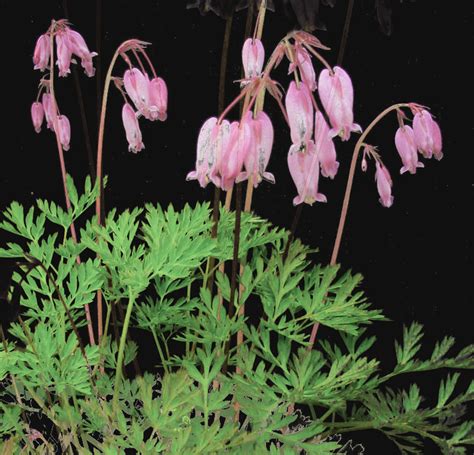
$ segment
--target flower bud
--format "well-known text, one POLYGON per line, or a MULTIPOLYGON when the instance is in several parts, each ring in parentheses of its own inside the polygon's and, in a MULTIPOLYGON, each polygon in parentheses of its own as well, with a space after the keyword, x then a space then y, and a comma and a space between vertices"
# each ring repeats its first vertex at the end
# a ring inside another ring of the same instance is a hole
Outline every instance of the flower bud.
POLYGON ((142 136, 138 121, 135 112, 130 104, 125 103, 122 110, 122 119, 124 127, 126 133, 126 137, 129 144, 129 151, 136 153, 140 151, 145 147, 142 141, 142 136))
POLYGON ((44 115, 44 111, 42 103, 38 102, 34 102, 31 107, 31 111, 32 123, 37 134, 41 131, 41 127, 43 122, 44 115))
POLYGON ((57 128, 57 133, 59 137, 59 140, 64 150, 68 151, 70 147, 71 132, 69 119, 64 115, 59 115, 56 122, 57 128))
POLYGON ((262 42, 258 39, 248 38, 244 43, 242 50, 242 59, 245 77, 247 79, 259 76, 262 70, 265 56, 264 48, 262 42))
POLYGON ((391 193, 392 181, 389 173, 386 167, 380 162, 376 159, 376 172, 375 176, 377 187, 378 192, 380 197, 379 201, 383 206, 389 208, 393 203, 393 197, 391 193))

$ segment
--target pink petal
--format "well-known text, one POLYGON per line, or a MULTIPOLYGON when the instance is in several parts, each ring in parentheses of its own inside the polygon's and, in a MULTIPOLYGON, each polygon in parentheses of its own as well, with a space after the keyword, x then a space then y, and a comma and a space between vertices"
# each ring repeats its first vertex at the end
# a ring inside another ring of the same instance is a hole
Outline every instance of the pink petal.
POLYGON ((60 142, 64 150, 67 151, 69 150, 70 146, 71 131, 69 119, 64 115, 58 115, 56 124, 58 129, 57 133, 59 137, 60 142))
POLYGON ((391 193, 392 181, 389 173, 386 167, 378 161, 376 161, 376 172, 375 177, 377 185, 377 189, 380 197, 379 201, 383 206, 389 208, 393 203, 393 197, 391 193))
POLYGON ((41 131, 41 127, 43 122, 44 115, 44 111, 42 103, 38 102, 34 102, 31 107, 31 111, 32 123, 37 134, 41 131))
POLYGON ((321 172, 324 177, 334 178, 339 168, 339 162, 335 159, 337 158, 335 146, 329 132, 329 128, 324 117, 320 111, 317 111, 315 117, 315 143, 321 167, 321 172))
POLYGON ((297 85, 294 80, 292 81, 287 92, 285 102, 289 121, 291 138, 293 143, 298 145, 302 143, 305 143, 310 140, 313 132, 314 113, 310 92, 307 86, 304 82, 300 82, 299 87, 297 85))
POLYGON ((259 76, 262 70, 265 56, 264 48, 262 42, 258 39, 248 38, 244 43, 242 50, 242 61, 244 70, 245 78, 248 79, 259 76))
POLYGON ((122 110, 122 119, 124 127, 126 133, 126 137, 129 144, 129 151, 136 153, 140 151, 145 147, 142 141, 142 136, 138 121, 135 112, 130 104, 125 103, 122 110))

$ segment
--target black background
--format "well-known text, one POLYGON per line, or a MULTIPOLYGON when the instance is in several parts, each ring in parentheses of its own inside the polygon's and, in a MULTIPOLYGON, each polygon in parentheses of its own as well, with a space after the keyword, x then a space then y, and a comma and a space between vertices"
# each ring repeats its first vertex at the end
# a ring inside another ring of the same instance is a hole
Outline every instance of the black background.
MULTIPOLYGON (((378 336, 377 353, 389 365, 393 364, 392 336, 401 335, 401 326, 417 320, 425 325, 428 345, 445 335, 457 336, 459 347, 472 341, 470 307, 472 300, 470 217, 472 184, 472 115, 468 104, 472 101, 467 64, 471 58, 473 9, 469 2, 421 0, 393 4, 393 34, 388 37, 379 32, 373 2, 356 0, 346 53, 342 65, 352 77, 355 91, 355 121, 364 127, 384 108, 396 102, 414 101, 429 106, 442 128, 445 158, 441 161, 425 160, 425 167, 414 175, 398 175, 401 165, 393 140, 397 125, 395 115, 387 118, 366 140, 378 146, 394 181, 395 204, 389 210, 379 205, 372 166, 366 174, 357 172, 339 260, 345 268, 364 274, 363 288, 371 301, 393 321, 369 329, 378 336)), ((205 119, 216 114, 219 62, 225 21, 211 13, 201 17, 196 9, 186 10, 184 0, 102 1, 102 77, 118 44, 132 37, 152 42, 149 52, 159 74, 166 80, 169 91, 169 117, 165 123, 141 121, 145 150, 136 155, 129 153, 121 121, 122 100, 115 88, 111 91, 105 136, 104 172, 110 176, 105 206, 123 209, 151 201, 180 208, 187 202, 211 200, 214 188, 201 189, 196 182, 185 182, 185 174, 194 168, 196 135, 205 119)), ((0 171, 0 209, 17 200, 29 207, 38 197, 64 202, 57 150, 53 134, 45 129, 37 136, 30 122, 30 108, 41 73, 33 70, 32 57, 35 41, 48 27, 51 19, 65 17, 61 1, 22 2, 2 0, 0 10, 2 54, 2 147, 0 171)), ((320 179, 320 190, 328 197, 328 203, 305 207, 296 234, 306 243, 320 249, 314 260, 329 263, 355 136, 349 143, 337 143, 340 170, 334 181, 320 179)), ((276 140, 268 170, 275 174, 276 186, 263 182, 253 197, 254 212, 282 227, 289 228, 295 211, 291 202, 296 193, 286 166, 286 154, 290 145, 289 133, 274 102, 268 98, 265 109, 274 121, 276 140)), ((73 77, 55 79, 59 109, 70 118, 72 127, 71 149, 65 153, 67 170, 81 186, 88 169, 73 77)), ((339 0, 334 8, 321 8, 321 18, 329 30, 315 32, 321 41, 333 49, 326 54, 329 62, 335 64, 347 3, 339 0)), ((91 50, 96 50, 95 1, 69 1, 69 15, 75 29, 83 34, 91 50)), ((242 45, 246 10, 235 14, 229 57, 227 102, 238 93, 237 85, 230 82, 241 77, 240 49, 242 45)), ((296 26, 295 19, 284 15, 279 7, 276 13, 268 12, 263 37, 268 56, 281 37, 296 26)), ((96 81, 79 72, 94 145, 96 140, 96 81)), ((274 75, 287 88, 286 62, 274 75)), ((424 395, 434 394, 433 382, 425 375, 424 395)), ((121 76, 126 67, 120 62, 113 74, 121 76)), ((0 267, 1 283, 8 278, 0 267)), ((367 444, 366 453, 378 453, 367 444)), ((437 386, 440 376, 433 374, 437 386)))

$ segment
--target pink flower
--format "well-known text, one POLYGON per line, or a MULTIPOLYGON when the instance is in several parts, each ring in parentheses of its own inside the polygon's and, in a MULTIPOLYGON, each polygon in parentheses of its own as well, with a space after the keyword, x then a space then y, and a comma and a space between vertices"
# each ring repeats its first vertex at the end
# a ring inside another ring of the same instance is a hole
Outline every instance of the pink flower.
POLYGON ((129 151, 136 153, 140 151, 145 147, 142 141, 142 136, 138 121, 135 112, 130 104, 125 103, 122 110, 122 118, 127 140, 129 144, 129 151))
POLYGON ((198 180, 201 187, 205 188, 209 181, 209 175, 216 163, 217 137, 217 133, 219 128, 217 125, 217 117, 211 117, 203 124, 198 135, 197 148, 196 169, 188 173, 185 180, 198 180))
POLYGON ((31 107, 31 112, 32 122, 36 133, 40 133, 44 115, 44 111, 42 103, 38 102, 34 102, 31 107))
POLYGON ((289 74, 295 71, 296 67, 300 68, 299 69, 302 80, 305 82, 310 90, 313 91, 317 88, 315 71, 312 63, 311 56, 307 50, 301 46, 294 46, 295 56, 295 62, 290 63, 289 68, 289 74))
POLYGON ((218 154, 217 168, 220 178, 220 188, 227 192, 232 188, 237 177, 240 173, 244 162, 248 154, 254 140, 251 124, 251 117, 246 116, 239 122, 233 122, 230 126, 229 138, 222 144, 221 148, 218 144, 217 156, 218 154))
POLYGON ((42 34, 37 40, 34 51, 33 60, 34 65, 34 69, 38 69, 43 72, 49 66, 50 54, 50 37, 46 34, 42 34))
POLYGON ((244 161, 245 172, 240 173, 236 180, 238 182, 245 180, 252 176, 252 182, 255 188, 264 178, 272 183, 276 183, 273 174, 265 171, 269 161, 272 149, 274 136, 274 132, 271 120, 265 112, 259 111, 255 119, 250 120, 253 138, 247 155, 244 161))
POLYGON ((56 34, 57 58, 57 63, 59 70, 59 77, 66 77, 70 72, 70 67, 72 56, 72 50, 70 42, 66 31, 61 31, 56 34))
POLYGON ((50 93, 43 93, 42 98, 42 103, 45 116, 47 124, 47 128, 54 131, 54 126, 55 120, 57 116, 57 112, 53 103, 52 97, 50 93))
POLYGON ((390 207, 393 203, 393 197, 391 193, 392 181, 389 173, 386 167, 380 162, 376 159, 376 172, 375 177, 377 185, 377 189, 380 196, 379 202, 385 207, 390 207))
POLYGON ((315 117, 315 136, 314 140, 321 167, 321 172, 324 177, 334 178, 338 170, 339 164, 336 160, 337 157, 334 143, 330 135, 328 126, 324 117, 320 111, 317 111, 315 117))
POLYGON ((149 114, 149 101, 150 97, 149 92, 149 79, 137 68, 133 68, 126 71, 123 78, 125 90, 137 109, 139 113, 147 118, 149 114))
POLYGON ((258 39, 248 38, 244 43, 242 50, 242 59, 245 77, 246 79, 250 79, 256 77, 260 75, 262 70, 265 56, 264 48, 262 42, 258 39))
POLYGON ((81 65, 84 69, 86 74, 90 77, 94 76, 95 72, 95 68, 93 67, 92 58, 98 54, 90 51, 82 35, 75 31, 69 28, 66 28, 65 32, 68 40, 70 49, 72 53, 81 58, 81 65))
POLYGON ((353 123, 353 88, 351 80, 348 74, 341 68, 336 66, 332 75, 328 69, 324 69, 319 76, 319 93, 321 101, 327 113, 332 126, 330 133, 332 137, 339 135, 344 142, 348 140, 351 132, 362 132, 360 125, 353 123))
POLYGON ((307 86, 304 82, 300 82, 299 87, 297 85, 294 80, 290 84, 285 100, 286 107, 290 128, 292 143, 298 146, 305 144, 310 140, 313 133, 314 110, 312 105, 310 92, 307 86))
POLYGON ((413 129, 409 126, 405 125, 397 130, 395 137, 395 144, 404 166, 400 170, 400 175, 408 171, 412 174, 415 174, 417 168, 423 168, 424 164, 418 161, 418 156, 413 129))
POLYGON ((70 147, 70 142, 71 134, 70 123, 68 119, 65 115, 59 115, 56 122, 57 128, 57 133, 59 137, 59 140, 62 145, 64 150, 68 151, 70 147))
POLYGON ((168 93, 166 84, 164 80, 160 77, 156 77, 150 81, 148 89, 149 93, 149 112, 150 120, 154 120, 159 119, 160 121, 164 121, 167 119, 167 115, 168 93))
POLYGON ((425 110, 420 111, 422 112, 417 112, 414 117, 413 124, 414 138, 419 151, 426 158, 431 158, 433 155, 438 160, 442 159, 443 155, 442 150, 442 138, 439 126, 432 118, 431 114, 425 110))
POLYGON ((298 205, 304 202, 311 205, 316 201, 321 202, 327 202, 326 196, 318 192, 319 168, 318 156, 316 152, 316 148, 314 143, 311 139, 308 143, 305 150, 301 151, 299 146, 293 144, 290 148, 288 155, 288 165, 291 176, 297 189, 298 195, 293 200, 293 205, 298 205))

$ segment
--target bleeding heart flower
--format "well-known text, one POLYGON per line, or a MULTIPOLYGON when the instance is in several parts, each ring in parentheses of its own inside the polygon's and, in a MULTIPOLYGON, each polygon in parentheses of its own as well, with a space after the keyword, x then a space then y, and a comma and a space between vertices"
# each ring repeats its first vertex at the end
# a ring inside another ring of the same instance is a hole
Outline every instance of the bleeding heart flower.
POLYGON ((288 165, 291 176, 297 189, 298 195, 293 200, 293 205, 298 205, 304 202, 311 205, 316 201, 321 202, 327 202, 326 196, 318 192, 319 170, 319 161, 314 142, 311 139, 307 144, 305 149, 301 150, 299 146, 293 144, 290 148, 288 155, 288 165))
POLYGON ((442 149, 442 140, 441 131, 438 124, 432 118, 431 114, 427 110, 422 110, 414 115, 413 128, 415 141, 419 151, 426 158, 430 158, 434 155, 437 160, 441 160, 443 156, 442 149))
POLYGON ((34 69, 38 69, 43 72, 47 68, 49 67, 50 53, 50 38, 48 34, 42 34, 37 40, 34 51, 33 60, 34 65, 34 69))
POLYGON ((55 37, 56 41, 57 57, 57 63, 59 70, 59 77, 66 77, 70 72, 70 67, 72 56, 72 47, 67 34, 66 31, 58 31, 55 37))
POLYGON ((56 123, 57 129, 57 133, 59 137, 59 140, 64 150, 67 151, 69 150, 70 146, 71 131, 69 119, 64 115, 58 115, 56 123))
POLYGON ((68 39, 70 48, 73 54, 77 55, 81 60, 81 65, 84 69, 88 77, 93 77, 95 73, 95 68, 93 67, 92 58, 98 54, 95 52, 90 52, 90 51, 82 35, 68 27, 65 31, 68 39))
POLYGON ((135 112, 130 104, 125 103, 122 110, 122 118, 127 140, 129 144, 129 151, 136 153, 140 151, 145 148, 142 140, 142 136, 137 117, 135 112))
POLYGON ((313 133, 314 111, 311 101, 311 96, 308 87, 304 82, 300 82, 299 87, 297 85, 295 81, 291 81, 285 100, 286 107, 290 128, 292 143, 298 147, 302 144, 306 144, 310 140, 313 133))
POLYGON ((137 68, 132 68, 125 71, 123 79, 125 89, 128 95, 134 104, 139 114, 148 117, 149 109, 149 79, 137 68))
POLYGON ((379 202, 385 207, 390 207, 393 203, 394 198, 391 193, 392 181, 389 173, 386 167, 378 160, 376 160, 376 171, 375 176, 377 187, 378 192, 380 196, 379 202))
POLYGON ((250 122, 252 130, 253 139, 247 155, 244 161, 245 172, 240 173, 235 182, 243 181, 252 176, 252 185, 256 188, 263 179, 270 181, 271 183, 275 183, 275 179, 272 173, 266 172, 266 168, 270 158, 273 144, 274 132, 271 120, 265 112, 259 111, 255 119, 251 118, 250 122))
POLYGON ((335 146, 329 132, 329 128, 324 117, 320 111, 317 111, 315 117, 315 134, 314 140, 321 168, 321 172, 324 177, 334 178, 338 170, 339 162, 335 159, 337 158, 335 146))
POLYGON ((257 77, 261 74, 264 62, 265 56, 265 51, 261 40, 257 39, 248 38, 244 43, 242 50, 242 60, 245 77, 247 79, 257 77))
POLYGON ((320 99, 328 116, 332 126, 330 132, 331 136, 340 135, 343 142, 348 140, 351 132, 362 132, 360 125, 353 123, 353 88, 351 80, 348 74, 341 68, 336 66, 332 75, 328 69, 324 69, 320 74, 318 83, 320 99))
POLYGON ((289 74, 295 71, 298 66, 302 80, 307 84, 308 88, 312 91, 316 90, 317 87, 315 71, 312 63, 311 56, 308 51, 304 48, 299 45, 294 47, 295 61, 289 64, 289 74))
POLYGON ((239 122, 233 122, 230 126, 228 141, 218 148, 218 157, 220 154, 220 159, 218 159, 218 165, 217 169, 220 177, 220 188, 227 192, 232 188, 237 177, 240 173, 244 162, 253 144, 254 139, 250 119, 247 115, 239 122))
POLYGON ((211 117, 203 124, 198 135, 197 148, 196 169, 188 173, 185 180, 198 180, 201 187, 205 188, 209 181, 209 175, 215 165, 217 157, 217 117, 211 117))
POLYGON ((417 168, 423 168, 424 164, 418 161, 418 156, 413 129, 410 126, 406 125, 397 130, 395 137, 395 144, 404 166, 400 170, 400 175, 408 171, 412 174, 415 174, 417 168))
POLYGON ((44 115, 44 111, 42 103, 38 102, 34 102, 31 107, 31 111, 32 123, 37 134, 41 131, 41 127, 43 122, 44 115))
POLYGON ((158 119, 161 121, 165 121, 167 118, 168 90, 165 82, 162 78, 156 77, 149 82, 148 93, 149 91, 149 112, 150 120, 154 120, 158 119))
POLYGON ((50 93, 43 93, 42 98, 42 103, 45 116, 47 124, 47 128, 54 131, 54 123, 57 116, 57 112, 53 103, 52 97, 50 93))

